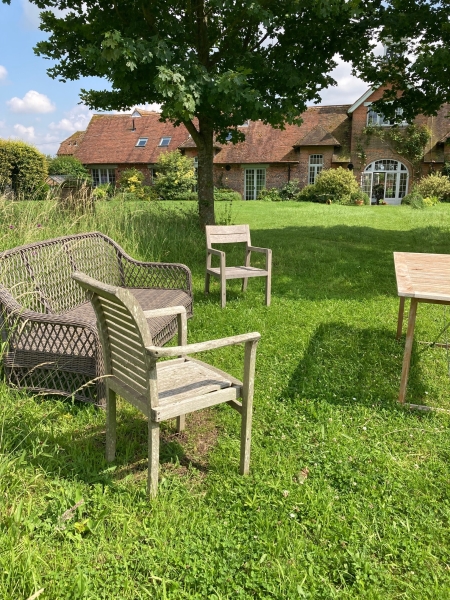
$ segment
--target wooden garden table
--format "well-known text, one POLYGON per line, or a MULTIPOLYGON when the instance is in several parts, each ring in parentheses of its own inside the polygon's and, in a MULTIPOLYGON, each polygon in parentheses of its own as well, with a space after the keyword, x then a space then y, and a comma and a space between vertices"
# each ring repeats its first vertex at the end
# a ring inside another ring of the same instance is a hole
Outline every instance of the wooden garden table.
POLYGON ((402 331, 405 298, 411 298, 402 370, 400 390, 398 400, 401 404, 405 402, 407 384, 418 303, 421 302, 439 304, 450 304, 450 255, 440 254, 394 252, 394 259, 398 293, 400 300, 397 330, 397 339, 401 337, 402 331))

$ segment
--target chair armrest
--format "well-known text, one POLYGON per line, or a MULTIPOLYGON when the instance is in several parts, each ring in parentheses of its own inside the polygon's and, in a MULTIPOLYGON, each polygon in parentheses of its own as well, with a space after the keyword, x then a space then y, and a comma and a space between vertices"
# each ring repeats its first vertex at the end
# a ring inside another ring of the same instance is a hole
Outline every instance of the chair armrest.
POLYGON ((178 335, 178 342, 179 346, 185 346, 187 343, 187 315, 186 310, 184 306, 175 306, 171 307, 166 307, 158 309, 143 311, 146 319, 159 317, 166 316, 177 315, 178 335))
POLYGON ((211 248, 207 248, 207 252, 208 254, 212 254, 220 257, 223 255, 225 255, 225 253, 224 251, 220 251, 216 249, 211 248))
POLYGON ((220 251, 212 248, 211 247, 207 247, 207 263, 206 268, 208 269, 212 267, 212 259, 211 255, 214 255, 219 257, 220 261, 220 268, 221 272, 225 273, 226 261, 226 255, 224 251, 220 251))
POLYGON ((164 348, 155 346, 146 347, 147 353, 153 358, 172 357, 182 355, 187 355, 219 348, 234 345, 251 342, 258 342, 261 336, 258 332, 254 332, 250 333, 244 334, 219 339, 181 346, 164 348))
POLYGON ((154 318, 162 316, 167 316, 179 314, 183 314, 186 315, 186 308, 183 306, 174 306, 170 307, 166 307, 157 309, 152 309, 144 311, 144 315, 146 319, 150 318, 154 318))
POLYGON ((266 254, 271 253, 272 251, 271 249, 258 247, 252 246, 248 246, 247 249, 251 251, 258 252, 266 254))

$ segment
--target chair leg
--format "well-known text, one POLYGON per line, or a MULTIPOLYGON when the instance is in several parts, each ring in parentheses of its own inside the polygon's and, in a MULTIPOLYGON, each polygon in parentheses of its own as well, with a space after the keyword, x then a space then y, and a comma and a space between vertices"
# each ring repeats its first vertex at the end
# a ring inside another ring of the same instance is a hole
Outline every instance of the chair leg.
POLYGON ((240 473, 246 476, 249 472, 251 443, 252 416, 255 366, 256 350, 257 342, 247 342, 245 346, 244 378, 243 382, 242 401, 241 436, 240 459, 240 473))
POLYGON ((266 284, 265 301, 267 306, 270 306, 271 302, 271 277, 269 276, 267 276, 266 280, 266 284))
POLYGON ((221 303, 221 308, 224 308, 226 305, 226 279, 223 277, 221 277, 220 283, 221 303))
POLYGON ((242 281, 242 292, 246 291, 248 283, 248 278, 244 278, 242 281))
POLYGON ((205 278, 205 288, 204 292, 205 294, 209 294, 210 290, 210 274, 208 273, 206 273, 205 278))
POLYGON ((110 389, 107 388, 106 393, 106 461, 111 462, 115 459, 116 447, 116 393, 110 389))
POLYGON ((177 421, 176 428, 178 433, 179 433, 185 430, 185 415, 179 415, 181 416, 177 417, 177 421))
POLYGON ((148 421, 148 478, 147 491, 149 496, 153 498, 157 495, 159 466, 159 435, 160 431, 159 423, 155 423, 150 418, 148 421))

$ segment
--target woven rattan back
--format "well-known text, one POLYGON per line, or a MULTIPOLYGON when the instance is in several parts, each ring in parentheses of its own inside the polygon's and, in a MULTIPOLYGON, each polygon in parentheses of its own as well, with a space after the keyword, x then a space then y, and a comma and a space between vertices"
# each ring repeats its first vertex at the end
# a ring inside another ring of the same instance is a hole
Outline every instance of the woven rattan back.
POLYGON ((86 302, 86 295, 71 277, 72 273, 78 270, 112 285, 123 285, 123 278, 118 247, 106 236, 95 232, 65 237, 20 247, 0 254, 0 282, 22 306, 42 313, 62 313, 86 302))
POLYGON ((77 272, 72 275, 74 280, 87 291, 97 316, 97 323, 103 350, 106 376, 113 375, 123 384, 129 387, 142 396, 148 396, 148 365, 146 361, 145 346, 152 346, 152 338, 143 311, 131 293, 127 290, 102 283, 82 273, 77 272))

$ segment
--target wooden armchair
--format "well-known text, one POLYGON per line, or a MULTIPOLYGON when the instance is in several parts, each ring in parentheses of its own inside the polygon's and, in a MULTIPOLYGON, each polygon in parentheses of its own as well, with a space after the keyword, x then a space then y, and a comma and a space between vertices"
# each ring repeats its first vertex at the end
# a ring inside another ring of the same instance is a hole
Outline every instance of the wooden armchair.
POLYGON ((73 274, 73 278, 88 292, 97 317, 99 335, 103 351, 105 372, 107 423, 106 428, 106 457, 109 462, 115 458, 116 436, 116 393, 144 413, 148 419, 148 490, 150 497, 157 494, 159 462, 159 423, 176 417, 179 432, 184 428, 184 417, 188 413, 225 402, 241 413, 241 435, 240 468, 241 475, 249 472, 252 411, 256 349, 261 334, 255 332, 211 341, 187 345, 187 320, 185 307, 179 306, 143 311, 131 292, 126 289, 102 283, 80 272, 73 274), (190 354, 243 343, 245 347, 243 382, 201 361, 186 357, 190 354), (178 324, 178 346, 166 348, 155 346, 146 319, 177 314, 178 324), (157 363, 161 357, 169 357, 173 359, 157 363))
POLYGON ((226 279, 238 279, 242 278, 242 291, 246 290, 249 277, 266 277, 266 291, 265 295, 266 305, 269 306, 271 299, 271 285, 272 253, 271 249, 255 247, 251 245, 249 225, 238 225, 236 226, 206 226, 206 234, 207 256, 205 284, 205 294, 209 293, 211 275, 220 279, 221 299, 221 307, 224 308, 226 304, 226 279), (213 248, 211 244, 237 243, 242 242, 246 243, 245 266, 226 266, 226 257, 224 252, 213 248), (266 261, 265 269, 256 268, 250 266, 251 254, 253 252, 265 253, 266 261), (212 255, 218 256, 220 260, 220 265, 218 268, 212 267, 212 255))

